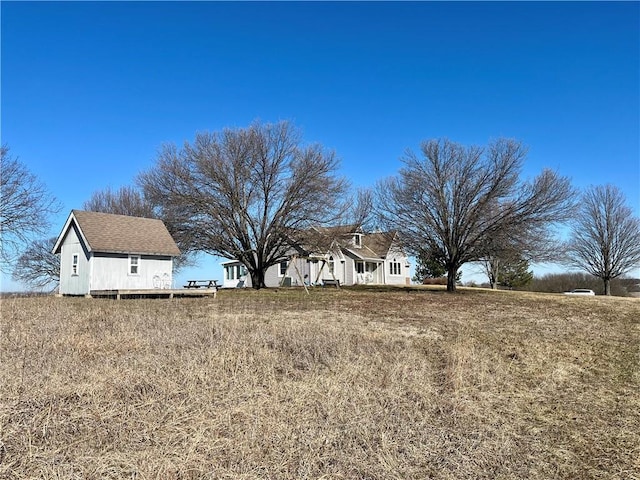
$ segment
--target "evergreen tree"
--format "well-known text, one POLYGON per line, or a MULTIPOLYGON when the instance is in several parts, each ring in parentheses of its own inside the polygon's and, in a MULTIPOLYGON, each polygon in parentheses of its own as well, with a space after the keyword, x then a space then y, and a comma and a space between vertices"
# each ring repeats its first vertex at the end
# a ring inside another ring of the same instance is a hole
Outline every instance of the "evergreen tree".
MULTIPOLYGON (((415 274, 412 280, 418 283, 423 283, 424 279, 429 278, 439 278, 447 275, 447 271, 444 256, 435 249, 430 249, 428 250, 421 250, 419 255, 416 258, 415 274)), ((461 272, 457 272, 456 278, 456 282, 460 281, 461 276, 461 272)))
POLYGON ((504 263, 498 272, 498 283, 503 286, 510 288, 510 289, 523 287, 530 283, 533 279, 533 273, 529 269, 529 262, 525 259, 521 258, 508 262, 504 263))

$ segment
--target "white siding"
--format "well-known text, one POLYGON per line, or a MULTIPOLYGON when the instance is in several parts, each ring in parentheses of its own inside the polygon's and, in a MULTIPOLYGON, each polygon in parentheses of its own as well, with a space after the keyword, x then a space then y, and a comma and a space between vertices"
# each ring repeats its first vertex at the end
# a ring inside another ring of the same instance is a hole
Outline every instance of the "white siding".
POLYGON ((75 225, 71 225, 61 246, 60 263, 60 293, 68 295, 85 295, 89 293, 90 261, 77 233, 75 225), (78 256, 77 274, 72 273, 72 263, 74 254, 78 256))
POLYGON ((265 285, 268 287, 278 287, 282 278, 279 274, 280 268, 279 264, 269 267, 265 273, 265 285))
POLYGON ((355 285, 355 263, 353 259, 349 257, 346 257, 345 269, 345 273, 344 284, 347 285, 355 285))
POLYGON ((311 269, 313 264, 305 258, 296 257, 295 266, 292 262, 290 265, 286 276, 291 277, 291 282, 292 286, 302 286, 305 282, 308 286, 316 279, 311 269))
POLYGON ((164 287, 172 288, 172 261, 171 257, 140 256, 137 275, 129 274, 129 255, 121 255, 97 254, 91 258, 92 266, 91 290, 136 289, 152 289, 164 287))
MULTIPOLYGON (((301 286, 305 281, 312 285, 318 278, 318 283, 322 284, 322 279, 330 279, 334 277, 340 281, 341 285, 354 285, 359 283, 404 285, 409 283, 409 274, 408 259, 400 249, 393 249, 386 260, 377 260, 373 259, 367 260, 356 259, 338 252, 331 252, 324 255, 326 262, 310 260, 304 258, 296 258, 297 271, 290 263, 286 276, 291 278, 291 286, 301 286), (390 264, 395 260, 400 266, 399 274, 390 275, 390 264), (355 266, 355 261, 362 261, 364 272, 358 275, 355 266), (333 257, 334 267, 334 275, 330 274, 328 260, 331 255, 333 257)), ((280 274, 280 265, 278 264, 269 268, 265 273, 265 286, 270 287, 279 287, 283 278, 280 274)), ((224 287, 236 287, 238 279, 228 279, 225 274, 224 287)), ((251 286, 250 277, 246 276, 245 286, 251 286)), ((225 263, 224 266, 236 264, 225 263)))
POLYGON ((223 288, 235 288, 239 286, 247 287, 251 286, 251 279, 244 265, 239 262, 223 263, 223 288))
POLYGON ((410 271, 408 257, 405 256, 404 253, 397 249, 392 247, 390 250, 384 265, 386 284, 405 285, 410 283, 410 271), (395 262, 400 264, 400 274, 391 274, 391 264, 395 262))

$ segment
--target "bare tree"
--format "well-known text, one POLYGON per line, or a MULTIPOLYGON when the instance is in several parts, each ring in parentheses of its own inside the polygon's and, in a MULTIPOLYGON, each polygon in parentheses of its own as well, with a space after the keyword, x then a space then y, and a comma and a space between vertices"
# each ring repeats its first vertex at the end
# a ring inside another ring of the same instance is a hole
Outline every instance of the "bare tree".
POLYGON ((145 196, 159 207, 160 214, 182 247, 228 258, 236 258, 247 267, 254 288, 263 288, 266 269, 285 258, 297 233, 311 226, 333 223, 343 211, 347 182, 336 175, 338 162, 333 152, 328 152, 319 145, 302 145, 300 133, 287 121, 274 124, 254 124, 245 129, 228 129, 215 133, 198 133, 193 144, 186 143, 181 150, 169 144, 160 151, 155 167, 138 178, 145 196))
POLYGON ((12 264, 17 258, 21 248, 38 235, 45 234, 49 226, 48 215, 59 212, 59 206, 44 184, 17 159, 9 154, 9 148, 3 144, 0 149, 0 263, 2 271, 9 273, 12 268, 12 264))
POLYGON ((505 266, 509 264, 515 252, 509 252, 504 249, 500 249, 500 251, 485 252, 480 260, 480 265, 483 271, 487 276, 489 283, 491 289, 498 289, 498 282, 501 272, 505 266))
POLYGON ((155 212, 152 204, 146 200, 139 190, 130 186, 124 186, 115 191, 108 188, 93 193, 90 199, 83 204, 83 209, 89 211, 149 218, 155 218, 155 212))
POLYGON ((58 285, 60 274, 60 260, 57 254, 51 253, 58 237, 53 237, 48 239, 41 239, 31 242, 22 254, 18 259, 12 275, 13 279, 33 288, 38 289, 48 288, 52 290, 58 285))
POLYGON ((522 235, 525 239, 546 233, 552 224, 568 219, 572 212, 573 191, 568 180, 549 170, 545 170, 530 182, 522 182, 519 177, 527 151, 520 142, 508 139, 498 139, 485 148, 474 146, 467 147, 445 139, 424 142, 421 147, 422 158, 409 150, 403 158, 404 166, 396 176, 379 183, 377 187, 377 208, 380 221, 385 226, 394 225, 402 236, 405 246, 410 252, 417 253, 423 250, 442 251, 447 272, 447 291, 456 291, 456 273, 464 263, 481 260, 486 251, 485 247, 492 239, 502 235, 522 235))
POLYGON ((627 206, 624 195, 615 185, 591 186, 583 194, 579 212, 572 227, 571 236, 566 248, 570 265, 583 270, 601 279, 604 283, 604 295, 611 295, 610 281, 640 266, 640 219, 633 216, 631 209, 627 206))
POLYGON ((561 249, 557 246, 562 243, 553 234, 550 228, 530 228, 517 230, 508 226, 485 240, 480 248, 481 253, 479 262, 482 269, 487 276, 492 289, 498 289, 498 280, 506 269, 510 270, 516 265, 521 265, 524 261, 528 264, 532 262, 547 262, 561 259, 561 249))

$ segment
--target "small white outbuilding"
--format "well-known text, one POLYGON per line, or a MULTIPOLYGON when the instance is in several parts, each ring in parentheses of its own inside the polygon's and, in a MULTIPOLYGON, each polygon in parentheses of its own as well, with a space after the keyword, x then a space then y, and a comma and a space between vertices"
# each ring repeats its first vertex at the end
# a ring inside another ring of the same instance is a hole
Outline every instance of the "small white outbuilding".
POLYGON ((72 210, 54 246, 53 253, 60 255, 60 295, 89 295, 93 292, 112 290, 139 290, 168 289, 172 287, 173 259, 181 253, 162 220, 104 213, 72 210))

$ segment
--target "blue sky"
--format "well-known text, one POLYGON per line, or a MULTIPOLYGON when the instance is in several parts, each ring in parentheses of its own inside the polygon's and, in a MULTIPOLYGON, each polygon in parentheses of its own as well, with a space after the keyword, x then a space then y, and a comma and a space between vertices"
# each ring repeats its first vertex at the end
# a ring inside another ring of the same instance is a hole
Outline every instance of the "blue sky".
MULTIPOLYGON (((1 141, 47 184, 64 208, 52 221, 51 235, 57 234, 72 207, 79 209, 95 190, 132 184, 138 173, 152 166, 160 145, 192 140, 196 132, 249 125, 253 121, 291 120, 302 129, 306 141, 323 143, 342 159, 342 172, 356 186, 369 186, 399 170, 399 158, 407 148, 417 149, 422 140, 444 136, 465 144, 482 144, 498 136, 516 137, 530 147, 524 175, 531 176, 548 166, 571 178, 578 188, 611 182, 622 189, 635 213, 640 214, 640 4, 636 2, 496 2, 349 3, 193 2, 1 2, 1 141)), ((222 276, 218 260, 205 257, 200 268, 184 272, 177 278, 222 276)), ((2 288, 12 288, 5 276, 2 288)))

